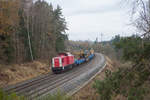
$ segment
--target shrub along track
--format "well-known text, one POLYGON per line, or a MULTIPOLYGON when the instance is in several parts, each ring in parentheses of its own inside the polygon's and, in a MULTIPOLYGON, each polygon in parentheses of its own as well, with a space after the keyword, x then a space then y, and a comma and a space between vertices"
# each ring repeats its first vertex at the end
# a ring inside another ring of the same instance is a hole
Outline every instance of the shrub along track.
POLYGON ((81 85, 91 78, 93 75, 97 73, 102 66, 104 66, 105 62, 104 57, 100 54, 96 54, 96 57, 95 55, 94 59, 87 63, 74 67, 73 69, 63 73, 59 74, 53 74, 49 73, 46 75, 41 76, 21 83, 16 84, 16 85, 5 87, 4 90, 9 93, 11 92, 15 92, 19 95, 23 95, 28 98, 31 99, 38 98, 36 97, 41 97, 47 94, 51 93, 52 94, 57 92, 58 88, 62 91, 66 93, 67 93, 74 90, 74 89, 80 85, 81 85))

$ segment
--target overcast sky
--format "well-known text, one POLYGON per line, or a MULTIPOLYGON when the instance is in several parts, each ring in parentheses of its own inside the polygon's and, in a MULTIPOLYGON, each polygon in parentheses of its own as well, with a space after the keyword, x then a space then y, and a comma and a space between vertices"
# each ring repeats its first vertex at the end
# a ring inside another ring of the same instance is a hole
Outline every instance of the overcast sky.
POLYGON ((119 34, 122 36, 125 36, 133 34, 135 31, 135 29, 130 25, 130 21, 129 6, 124 4, 123 4, 121 0, 47 0, 48 2, 53 4, 55 7, 57 4, 61 6, 62 10, 67 22, 68 29, 67 34, 69 34, 69 39, 72 40, 90 40, 94 41, 96 38, 97 36, 99 41, 101 40, 101 33, 103 34, 102 39, 103 40, 109 40, 116 35, 119 34))

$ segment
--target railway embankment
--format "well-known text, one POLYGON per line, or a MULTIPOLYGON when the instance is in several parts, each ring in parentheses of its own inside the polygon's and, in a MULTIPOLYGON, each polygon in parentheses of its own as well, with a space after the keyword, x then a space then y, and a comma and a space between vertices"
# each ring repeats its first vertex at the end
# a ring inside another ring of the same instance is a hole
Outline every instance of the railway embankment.
POLYGON ((48 63, 44 62, 37 61, 33 61, 35 62, 20 64, 4 65, 0 64, 0 87, 3 87, 9 85, 15 84, 23 81, 28 80, 41 75, 44 74, 48 74, 46 73, 50 72, 48 63))
POLYGON ((97 74, 90 82, 83 87, 81 87, 79 91, 72 95, 72 100, 99 100, 99 94, 95 92, 97 91, 93 88, 94 81, 97 80, 103 80, 105 77, 105 73, 108 69, 109 70, 112 72, 116 70, 117 70, 118 66, 120 65, 119 62, 115 61, 113 61, 107 57, 105 57, 106 59, 106 67, 97 74))

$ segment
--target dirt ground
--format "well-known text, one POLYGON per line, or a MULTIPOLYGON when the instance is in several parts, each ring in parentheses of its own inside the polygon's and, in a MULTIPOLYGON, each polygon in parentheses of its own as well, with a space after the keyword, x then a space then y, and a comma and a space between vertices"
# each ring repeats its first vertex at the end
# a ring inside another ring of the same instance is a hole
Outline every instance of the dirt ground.
POLYGON ((107 57, 106 56, 107 61, 106 66, 101 73, 100 73, 88 84, 75 94, 72 96, 72 99, 75 100, 100 100, 99 97, 99 96, 96 92, 94 88, 93 90, 93 86, 92 88, 94 81, 95 80, 103 80, 105 76, 105 71, 108 70, 112 71, 112 72, 116 70, 118 67, 119 63, 114 61, 112 61, 107 57))
POLYGON ((43 62, 37 61, 35 61, 31 63, 20 64, 16 64, 9 66, 11 65, 0 65, 0 87, 2 87, 8 85, 13 84, 26 80, 36 77, 42 74, 46 74, 46 73, 50 72, 50 67, 48 66, 51 66, 43 62))

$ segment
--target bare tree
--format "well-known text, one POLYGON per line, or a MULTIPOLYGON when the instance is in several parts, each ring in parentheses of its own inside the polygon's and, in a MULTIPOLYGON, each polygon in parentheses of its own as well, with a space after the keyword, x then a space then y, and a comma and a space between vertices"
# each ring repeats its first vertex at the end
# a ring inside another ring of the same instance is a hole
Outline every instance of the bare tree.
POLYGON ((31 42, 31 38, 29 32, 30 28, 29 30, 30 26, 29 28, 29 19, 30 13, 29 12, 30 6, 31 6, 33 1, 31 0, 24 0, 25 4, 25 8, 24 6, 25 9, 24 9, 26 13, 27 18, 26 21, 26 25, 28 37, 29 49, 31 57, 32 62, 33 60, 33 56, 31 42))
POLYGON ((135 19, 133 23, 136 27, 142 34, 141 36, 145 38, 150 39, 150 0, 146 1, 142 0, 133 0, 132 2, 133 4, 132 13, 133 17, 135 14, 135 19))

